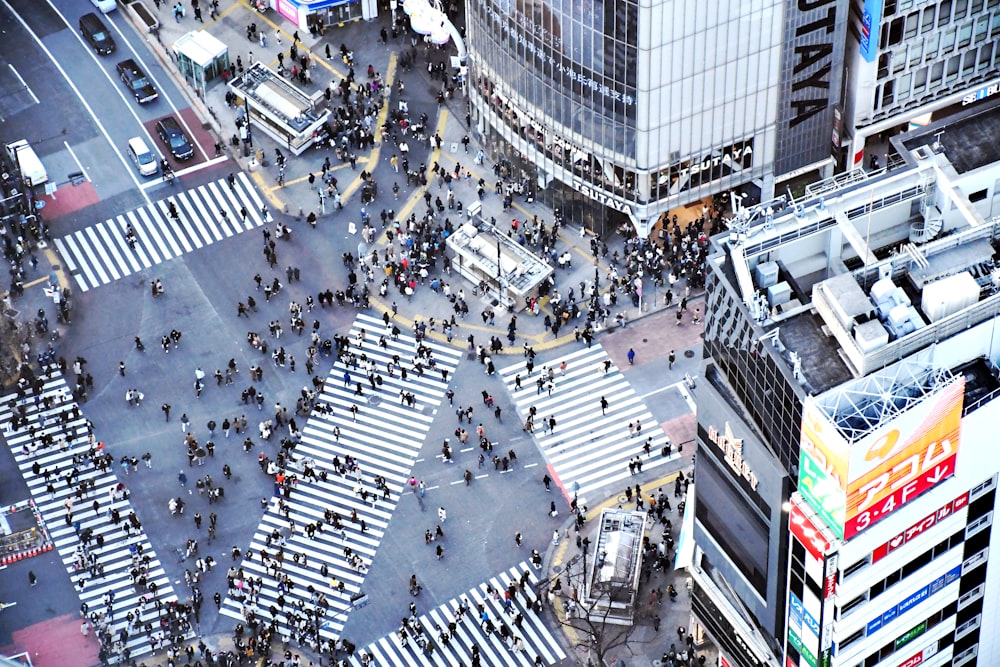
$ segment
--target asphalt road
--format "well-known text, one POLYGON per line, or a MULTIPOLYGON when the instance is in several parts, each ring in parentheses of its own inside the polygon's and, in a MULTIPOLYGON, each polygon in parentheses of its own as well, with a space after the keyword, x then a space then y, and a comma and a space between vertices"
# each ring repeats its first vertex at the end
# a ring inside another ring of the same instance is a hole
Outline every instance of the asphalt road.
MULTIPOLYGON (((190 535, 199 535, 203 555, 211 554, 223 565, 205 577, 202 588, 206 601, 218 590, 225 596, 230 548, 247 545, 261 518, 260 498, 271 496, 271 479, 259 471, 255 454, 244 454, 237 439, 216 438, 217 452, 202 470, 189 470, 179 419, 186 412, 199 439, 207 438, 206 422, 245 413, 253 431, 261 413, 239 401, 250 363, 260 363, 266 370, 259 384, 269 408, 276 400, 289 407, 308 378, 303 369, 308 337, 285 333, 282 344, 300 360, 299 373, 276 369, 247 344, 247 331, 266 332, 271 319, 287 323, 288 303, 324 289, 344 289, 347 273, 339 259, 344 252, 357 252, 358 237, 346 231, 354 211, 331 217, 315 230, 295 219, 294 207, 289 217, 277 214, 294 228, 291 241, 278 241, 278 267, 272 271, 263 260, 261 231, 248 231, 74 297, 76 317, 59 347, 64 357, 86 357, 96 385, 83 409, 114 456, 152 454, 154 467, 127 478, 138 514, 178 593, 184 595, 183 567, 173 556, 190 535), (170 516, 166 502, 178 494, 177 470, 222 479, 221 467, 227 461, 235 470, 223 504, 210 507, 204 498, 193 496, 185 517, 170 516), (252 277, 256 273, 287 283, 284 292, 268 304, 254 289, 252 277), (191 518, 195 511, 220 513, 218 539, 209 546, 205 530, 196 531, 191 518), (211 374, 233 357, 241 371, 234 386, 217 388, 211 374), (247 320, 236 317, 236 303, 254 293, 260 311, 247 320), (184 333, 180 348, 164 354, 157 341, 173 328, 184 333), (131 387, 146 394, 142 407, 130 408, 123 397, 131 387), (200 367, 209 375, 203 395, 194 396, 194 372, 200 367), (153 300, 148 282, 161 278, 167 295, 153 300), (287 282, 284 268, 299 267, 302 282, 287 282), (158 408, 164 402, 173 406, 169 423, 158 408), (146 351, 135 350, 135 335, 145 341, 146 351)), ((120 16, 105 17, 120 46, 115 56, 97 57, 76 37, 75 20, 92 6, 84 0, 61 1, 58 12, 47 2, 0 0, 0 24, 6 40, 0 64, 0 88, 17 88, 8 79, 11 64, 40 103, 20 95, 1 108, 5 138, 29 138, 56 181, 81 168, 91 177, 96 203, 57 219, 53 232, 63 234, 159 198, 222 178, 236 168, 231 162, 208 165, 184 177, 177 186, 142 180, 122 155, 127 138, 145 133, 156 118, 188 107, 174 85, 120 16), (114 73, 114 63, 133 53, 156 83, 161 100, 142 108, 129 98, 114 73), (12 7, 31 31, 25 32, 12 7)), ((443 438, 452 437, 457 419, 446 402, 439 408, 413 472, 429 489, 422 507, 412 495, 403 496, 373 562, 364 587, 373 603, 351 615, 343 634, 360 646, 397 628, 410 600, 405 583, 415 571, 426 587, 420 604, 428 608, 450 599, 524 559, 533 547, 544 551, 559 520, 547 516, 549 500, 562 498, 543 489, 544 460, 524 433, 499 379, 487 377, 476 360, 465 360, 451 379, 458 403, 475 404, 493 439, 518 452, 518 467, 504 476, 476 466, 477 450, 457 453, 455 465, 444 465, 437 456, 443 438), (448 508, 444 560, 439 562, 422 538, 435 525, 438 506, 448 508), (483 388, 499 398, 505 419, 499 423, 479 402, 483 388), (485 476, 467 487, 460 479, 465 467, 485 476), (515 532, 523 533, 523 547, 514 544, 515 532)), ((13 566, 0 575, 0 600, 21 599, 16 616, 0 611, 0 647, 10 642, 13 631, 54 616, 75 613, 79 603, 62 566, 51 553, 13 566), (27 596, 27 569, 37 573, 43 582, 27 596)), ((436 115, 435 86, 414 73, 406 85, 411 115, 436 115)), ((0 502, 9 503, 25 497, 24 486, 5 449, 0 447, 0 502)), ((351 307, 315 310, 306 320, 319 319, 324 338, 346 331, 357 314, 351 307)), ((634 371, 638 394, 657 391, 663 385, 663 371, 652 366, 634 371)), ((684 405, 657 393, 648 405, 661 423, 684 412, 684 405)), ((213 613, 203 614, 201 630, 204 634, 230 632, 234 621, 213 613)), ((289 178, 317 170, 324 154, 317 151, 290 165, 289 178)), ((362 64, 385 50, 359 37, 352 43, 362 64)), ((395 179, 384 155, 381 164, 369 166, 384 185, 395 179)), ((674 380, 696 365, 697 355, 674 370, 674 380)), ((410 151, 414 166, 427 159, 425 146, 410 151)), ((391 205, 385 185, 380 206, 391 205)), ((331 366, 325 360, 316 372, 325 374, 331 366)), ((161 151, 158 139, 146 138, 149 145, 161 151)))
MULTIPOLYGON (((99 208, 61 216, 52 231, 63 234, 110 211, 128 210, 158 197, 169 186, 158 177, 142 177, 125 153, 129 138, 140 136, 155 154, 170 155, 153 130, 156 119, 172 114, 179 119, 190 139, 199 140, 199 128, 190 120, 189 105, 172 77, 152 54, 144 36, 138 35, 118 11, 100 16, 118 46, 113 55, 97 55, 84 40, 77 26, 80 15, 97 10, 87 0, 69 0, 57 3, 8 0, 0 4, 0 27, 3 31, 4 44, 0 66, 0 87, 17 93, 0 102, 4 141, 26 138, 34 147, 54 184, 67 185, 70 173, 83 172, 94 195, 84 203, 100 203, 99 208), (130 57, 138 63, 159 93, 159 99, 142 106, 136 102, 117 75, 115 64, 130 57)), ((177 171, 204 163, 214 156, 214 148, 210 145, 197 145, 195 157, 185 164, 170 160, 177 171)), ((67 188, 55 198, 75 196, 74 188, 67 188)))

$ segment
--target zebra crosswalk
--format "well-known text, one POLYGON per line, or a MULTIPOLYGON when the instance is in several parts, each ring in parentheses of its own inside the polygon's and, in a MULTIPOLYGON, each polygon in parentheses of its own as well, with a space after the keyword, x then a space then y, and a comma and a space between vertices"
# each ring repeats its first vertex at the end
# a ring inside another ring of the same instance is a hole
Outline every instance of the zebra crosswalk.
POLYGON ((643 469, 657 467, 679 456, 673 449, 670 456, 661 456, 661 450, 670 441, 667 435, 599 343, 576 350, 553 360, 544 366, 538 364, 529 375, 524 360, 500 370, 500 374, 522 419, 526 421, 532 408, 536 409, 533 434, 554 473, 566 491, 584 498, 590 493, 631 477, 630 463, 640 456, 643 469), (551 396, 546 383, 540 390, 536 381, 548 375, 550 369, 553 375, 551 396), (555 430, 548 429, 549 417, 555 417, 555 430), (608 409, 602 410, 601 397, 608 401, 608 409), (641 426, 630 433, 629 424, 641 426), (515 388, 520 375, 521 389, 515 388), (648 443, 648 455, 643 449, 648 443))
POLYGON ((482 583, 465 594, 407 622, 403 630, 380 638, 357 652, 350 660, 351 667, 366 667, 370 665, 415 665, 454 666, 480 664, 492 667, 511 666, 530 667, 539 663, 549 665, 566 659, 565 651, 544 624, 538 612, 541 608, 537 593, 532 588, 538 581, 532 568, 523 562, 482 583), (510 593, 510 606, 506 602, 506 593, 510 593), (477 652, 479 656, 479 664, 472 658, 477 652))
POLYGON ((349 333, 351 361, 342 356, 328 375, 316 406, 303 428, 301 440, 294 450, 297 460, 288 472, 299 477, 286 497, 273 496, 254 536, 241 565, 246 581, 231 588, 220 612, 233 618, 244 618, 249 612, 275 621, 282 635, 304 642, 338 639, 384 533, 447 388, 444 373, 452 374, 460 359, 461 351, 430 341, 423 342, 431 357, 421 360, 422 370, 416 369, 417 341, 406 333, 394 338, 381 320, 363 314, 358 316, 349 333), (380 380, 373 389, 369 383, 365 367, 368 363, 380 380), (303 474, 307 466, 316 471, 316 476, 303 474), (376 477, 385 481, 377 489, 376 477), (341 468, 332 464, 336 456, 341 468))
POLYGON ((272 217, 246 174, 240 171, 231 186, 223 179, 177 193, 167 198, 133 210, 54 240, 55 246, 81 292, 106 284, 271 221, 272 217), (171 203, 177 208, 177 218, 173 219, 170 212, 171 203), (130 227, 134 232, 134 240, 127 237, 130 227))
MULTIPOLYGON (((141 656, 154 650, 170 635, 188 635, 191 629, 187 619, 178 613, 177 598, 165 571, 128 499, 127 486, 115 477, 115 462, 105 447, 95 439, 89 422, 80 411, 63 376, 55 368, 22 393, 0 397, 0 422, 5 440, 28 487, 36 507, 48 529, 55 548, 77 590, 81 606, 100 637, 109 661, 114 656, 141 656)), ((140 477, 153 471, 137 470, 133 474, 140 477)))

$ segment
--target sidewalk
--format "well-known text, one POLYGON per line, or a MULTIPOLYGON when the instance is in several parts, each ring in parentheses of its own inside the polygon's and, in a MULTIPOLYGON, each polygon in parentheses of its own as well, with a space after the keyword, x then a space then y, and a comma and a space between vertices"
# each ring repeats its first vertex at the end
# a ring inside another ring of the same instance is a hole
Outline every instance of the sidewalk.
MULTIPOLYGON (((477 199, 475 183, 481 176, 487 184, 481 215, 503 227, 514 217, 553 223, 554 213, 539 202, 515 201, 513 210, 504 211, 502 201, 489 186, 495 183, 491 160, 475 166, 476 134, 465 126, 466 108, 460 94, 440 107, 433 99, 440 84, 427 76, 428 51, 420 44, 415 68, 407 73, 398 64, 398 51, 411 46, 407 36, 381 45, 379 31, 390 24, 388 15, 374 22, 357 22, 329 30, 321 39, 300 30, 300 44, 315 65, 311 83, 303 88, 308 95, 321 90, 330 81, 345 78, 348 68, 337 58, 325 59, 326 46, 338 57, 340 42, 354 49, 357 81, 364 81, 369 62, 393 91, 390 104, 398 103, 397 81, 403 80, 411 118, 425 112, 431 117, 428 125, 440 135, 443 148, 436 150, 410 139, 410 164, 441 165, 452 170, 457 162, 474 173, 472 180, 453 186, 464 210, 477 199), (473 139, 466 152, 461 140, 467 133, 473 139)), ((319 233, 342 234, 352 221, 360 230, 360 170, 371 172, 379 184, 378 198, 367 207, 377 232, 369 250, 383 251, 388 241, 380 225, 379 209, 393 209, 395 219, 404 219, 422 206, 424 188, 408 188, 389 163, 396 146, 377 142, 367 154, 359 151, 356 170, 337 160, 329 148, 311 149, 298 158, 289 157, 283 186, 277 186, 275 166, 253 165, 241 153, 231 155, 241 168, 249 171, 280 221, 300 231, 306 224, 303 217, 314 210, 320 218, 319 233), (337 211, 329 199, 324 213, 308 180, 309 173, 319 174, 322 162, 328 155, 333 162, 344 209, 337 211), (392 182, 400 183, 399 198, 392 196, 392 182)), ((287 52, 295 27, 271 11, 261 14, 244 3, 225 0, 218 19, 199 24, 189 16, 176 24, 167 5, 160 6, 160 38, 150 40, 166 68, 177 78, 177 70, 166 50, 187 31, 203 29, 230 46, 230 61, 248 64, 257 58, 273 68, 277 65, 276 29, 282 36, 282 48, 287 52), (267 48, 246 38, 246 26, 253 21, 268 38, 267 48)), ((695 307, 705 311, 699 294, 691 294, 682 327, 671 331, 638 320, 666 309, 666 287, 654 289, 647 278, 641 307, 634 307, 627 297, 620 298, 608 321, 621 311, 629 325, 612 339, 603 337, 613 358, 620 363, 630 346, 640 351, 639 363, 667 355, 666 340, 685 343, 677 352, 697 345, 702 327, 690 323, 695 307)), ((647 615, 633 635, 632 655, 622 655, 628 665, 640 654, 655 662, 668 647, 676 627, 688 625, 690 605, 684 578, 671 571, 644 575, 638 598, 644 604, 654 588, 664 589, 671 582, 680 593, 677 603, 665 602, 645 612, 659 615, 663 624, 657 634, 647 615)), ((602 292, 608 290, 610 265, 603 259, 596 262, 590 250, 590 240, 578 226, 561 229, 558 253, 569 249, 573 257, 571 269, 556 269, 556 287, 564 294, 594 280, 596 270, 602 292)), ((375 282, 370 303, 377 314, 399 309, 394 321, 402 328, 411 328, 416 321, 446 321, 453 313, 449 299, 421 285, 409 300, 394 291, 379 299, 375 282)), ((553 315, 546 297, 536 318, 525 312, 517 313, 517 337, 513 346, 504 346, 503 353, 520 353, 525 342, 539 352, 574 342, 574 326, 584 327, 584 316, 562 329, 559 338, 544 330, 544 317, 553 315)), ((235 130, 236 110, 225 105, 226 86, 219 82, 209 87, 205 99, 200 101, 191 86, 181 83, 200 119, 232 153, 228 140, 235 130)), ((491 304, 489 297, 469 297, 470 319, 459 321, 452 344, 462 349, 470 335, 484 345, 492 335, 504 339, 510 314, 498 313, 493 327, 482 323, 479 312, 491 304)), ((581 565, 574 539, 563 539, 559 547, 550 547, 546 572, 572 578, 581 565)), ((581 535, 592 533, 601 509, 619 504, 617 496, 591 508, 581 535)), ((270 159, 279 145, 259 132, 254 134, 254 147, 270 159)), ((681 226, 700 215, 700 206, 676 210, 681 226)), ((473 285, 456 275, 442 279, 471 296, 473 285)), ((609 257, 624 250, 623 238, 608 237, 609 257)), ((674 300, 670 310, 676 310, 686 288, 682 280, 673 286, 674 300)), ((227 634, 204 639, 212 647, 231 647, 227 634)), ((676 468, 665 478, 643 485, 648 490, 671 482, 677 473, 676 468)), ((654 544, 663 534, 658 523, 647 533, 654 544)), ((359 235, 341 251, 355 253, 359 235)), ((455 211, 445 211, 455 225, 463 216, 455 211)), ((429 51, 435 61, 443 59, 447 51, 429 51)), ((445 337, 439 329, 428 334, 442 343, 445 337)), ((436 197, 439 186, 432 182, 427 189, 436 197)), ((674 512, 674 539, 681 522, 674 512)), ((379 123, 387 117, 388 104, 379 113, 379 123)), ((567 636, 568 645, 576 646, 578 638, 567 636)), ((340 266, 338 257, 330 265, 340 266)))
MULTIPOLYGON (((299 51, 308 53, 313 64, 312 83, 302 87, 307 94, 317 93, 330 81, 338 82, 348 74, 338 55, 340 42, 354 48, 356 81, 364 81, 370 63, 392 91, 390 101, 379 113, 380 124, 401 98, 395 86, 402 79, 412 118, 424 111, 432 118, 428 123, 443 139, 440 151, 409 139, 411 165, 438 163, 452 170, 457 162, 474 173, 472 179, 454 186, 463 209, 476 200, 475 184, 481 176, 487 184, 481 215, 503 227, 513 218, 538 219, 551 227, 554 212, 537 201, 515 200, 513 210, 503 211, 502 199, 491 190, 495 182, 491 160, 476 166, 473 159, 479 149, 473 132, 464 126, 466 107, 460 93, 440 107, 433 98, 441 84, 427 77, 426 60, 442 61, 449 52, 417 45, 417 64, 409 73, 398 66, 398 52, 412 50, 407 35, 381 45, 378 30, 390 24, 388 15, 376 21, 351 23, 328 31, 325 37, 314 37, 301 30, 299 51), (461 139, 468 134, 472 140, 466 153, 461 139), (328 45, 335 57, 330 61, 324 56, 328 45)), ((311 210, 318 214, 320 230, 329 223, 346 227, 351 221, 360 230, 360 170, 371 172, 380 185, 377 199, 367 207, 377 229, 380 209, 393 210, 396 219, 404 219, 421 204, 424 188, 409 188, 389 164, 396 146, 377 143, 367 155, 359 151, 356 172, 337 160, 328 148, 312 149, 288 161, 283 187, 276 184, 276 167, 253 164, 239 152, 231 157, 245 170, 253 170, 251 176, 286 224, 296 227, 311 210), (329 198, 322 213, 317 196, 308 183, 308 173, 319 174, 322 160, 330 155, 344 209, 337 211, 329 198), (390 186, 394 181, 400 184, 399 198, 394 198, 390 186)), ((158 40, 150 40, 169 70, 179 77, 165 50, 190 30, 206 30, 229 46, 231 61, 247 64, 256 59, 276 68, 278 48, 288 51, 295 27, 271 11, 261 14, 240 1, 222 7, 219 18, 200 24, 189 17, 175 23, 165 5, 159 10, 162 23, 158 40), (268 47, 247 39, 245 27, 253 22, 267 36, 268 47), (275 41, 275 31, 283 37, 279 48, 275 41)), ((603 259, 596 263, 590 251, 590 240, 577 226, 560 229, 559 253, 568 248, 573 256, 572 268, 555 271, 556 287, 564 294, 593 282, 596 268, 602 293, 609 288, 609 263, 603 259)), ((191 86, 181 82, 200 118, 232 152, 227 138, 235 131, 236 110, 225 105, 226 86, 219 81, 209 87, 205 99, 200 101, 191 86)), ((412 328, 414 321, 442 321, 452 316, 452 305, 445 297, 419 285, 412 299, 396 298, 398 325, 412 328)), ((544 329, 543 319, 552 313, 545 296, 538 317, 518 312, 516 344, 503 350, 510 353, 526 342, 540 352, 573 340, 573 327, 564 327, 558 339, 544 329)), ((470 333, 482 341, 487 336, 505 337, 509 315, 499 313, 492 327, 480 324, 479 311, 490 305, 490 298, 469 298, 470 318, 460 322, 452 344, 463 347, 470 333)), ((655 289, 647 279, 641 309, 622 297, 612 309, 609 328, 614 328, 614 315, 620 312, 630 322, 665 308, 666 287, 655 289)), ((254 149, 269 159, 279 145, 259 132, 254 134, 254 149)), ((471 295, 473 285, 456 275, 443 280, 471 295)), ((372 297, 371 304, 382 313, 392 308, 392 293, 385 298, 372 297)), ((622 238, 606 238, 610 256, 624 254, 622 238)), ((676 211, 683 226, 686 215, 695 218, 701 209, 690 207, 676 211)), ((383 252, 387 240, 382 233, 371 249, 383 252)), ((685 289, 683 280, 674 285, 675 305, 685 289)), ((445 211, 454 224, 465 217, 456 211, 445 211)), ((436 196, 439 187, 433 182, 426 188, 436 196)), ((446 340, 440 331, 429 334, 436 340, 446 340)), ((369 287, 377 296, 377 284, 369 287)))

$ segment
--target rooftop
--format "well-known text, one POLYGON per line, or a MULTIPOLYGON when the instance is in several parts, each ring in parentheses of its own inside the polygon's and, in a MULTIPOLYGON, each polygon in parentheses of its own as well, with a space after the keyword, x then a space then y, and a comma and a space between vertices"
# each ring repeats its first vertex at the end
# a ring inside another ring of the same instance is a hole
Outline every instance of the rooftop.
MULTIPOLYGON (((736 213, 729 235, 713 240, 720 252, 713 257, 757 327, 759 340, 768 342, 806 393, 814 396, 868 375, 881 389, 858 387, 858 395, 892 393, 879 373, 916 354, 1000 316, 1000 215, 989 219, 991 197, 972 203, 966 193, 989 187, 1000 177, 1000 146, 978 134, 983 128, 1000 136, 1000 103, 947 123, 902 136, 894 144, 918 148, 938 136, 961 138, 908 157, 906 163, 880 172, 850 172, 810 186, 802 199, 789 201, 784 197, 736 213), (996 175, 984 177, 981 168, 995 162, 996 175), (962 161, 959 168, 950 163, 953 158, 962 161)), ((972 352, 951 364, 936 362, 935 367, 957 365, 976 355, 972 352)), ((876 410, 872 401, 861 400, 865 410, 876 410)), ((989 346, 987 368, 996 366, 989 346)), ((910 377, 905 384, 911 389, 921 384, 910 377)), ((976 342, 994 335, 986 332, 976 342)))
POLYGON ((996 139, 1000 134, 1000 113, 996 113, 1000 105, 1000 101, 981 108, 977 107, 964 114, 958 119, 946 118, 904 135, 896 144, 897 151, 901 145, 905 150, 900 153, 913 152, 923 146, 936 150, 941 150, 958 173, 963 174, 1000 161, 1000 143, 996 139))

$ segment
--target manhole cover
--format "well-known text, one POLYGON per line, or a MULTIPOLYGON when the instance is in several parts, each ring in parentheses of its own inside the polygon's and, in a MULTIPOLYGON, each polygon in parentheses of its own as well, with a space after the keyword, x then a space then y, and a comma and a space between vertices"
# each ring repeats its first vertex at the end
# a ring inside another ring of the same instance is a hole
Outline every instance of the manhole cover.
POLYGON ((683 354, 684 354, 685 358, 691 358, 695 356, 695 352, 693 350, 687 349, 689 350, 685 350, 683 354))
POLYGON ((552 567, 552 571, 556 573, 561 573, 564 569, 562 565, 555 565, 552 567))
POLYGON ((648 341, 648 339, 644 338, 642 340, 643 343, 647 343, 648 341))
POLYGON ((368 397, 368 403, 372 406, 376 406, 380 404, 381 400, 382 399, 378 396, 373 396, 375 395, 368 397))

